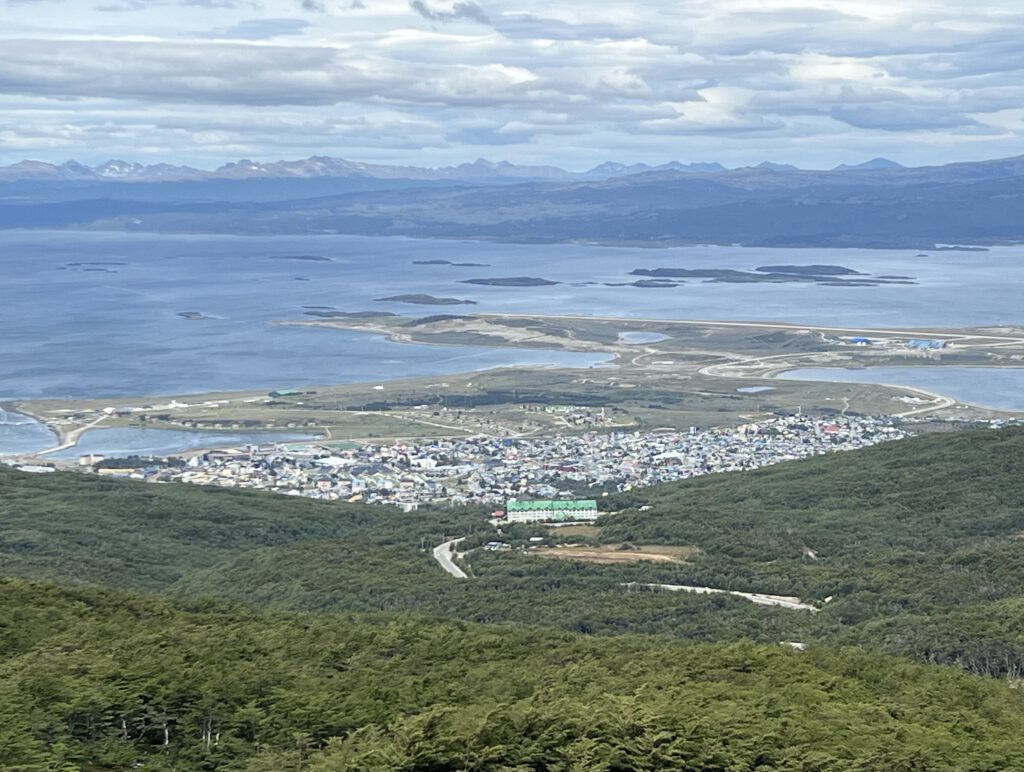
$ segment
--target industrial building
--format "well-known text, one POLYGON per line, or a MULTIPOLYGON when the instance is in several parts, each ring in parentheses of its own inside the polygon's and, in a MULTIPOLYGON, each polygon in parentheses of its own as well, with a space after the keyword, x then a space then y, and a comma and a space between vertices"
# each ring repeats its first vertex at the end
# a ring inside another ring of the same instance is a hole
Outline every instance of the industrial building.
POLYGON ((506 502, 506 517, 508 522, 517 523, 556 522, 565 522, 594 520, 598 517, 597 500, 527 500, 521 501, 513 499, 506 502))

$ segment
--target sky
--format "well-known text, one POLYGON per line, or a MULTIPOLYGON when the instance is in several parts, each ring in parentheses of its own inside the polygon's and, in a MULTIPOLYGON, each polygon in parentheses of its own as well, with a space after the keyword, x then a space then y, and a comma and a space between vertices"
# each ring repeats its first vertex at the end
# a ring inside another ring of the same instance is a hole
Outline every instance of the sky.
POLYGON ((438 166, 485 158, 582 170, 607 160, 646 163, 716 161, 735 167, 769 160, 818 169, 883 156, 911 166, 1024 154, 1024 6, 1017 0, 833 0, 667 0, 663 2, 605 0, 0 0, 0 165, 27 159, 97 163, 112 158, 210 167, 241 158, 265 161, 327 155, 368 162, 438 166))

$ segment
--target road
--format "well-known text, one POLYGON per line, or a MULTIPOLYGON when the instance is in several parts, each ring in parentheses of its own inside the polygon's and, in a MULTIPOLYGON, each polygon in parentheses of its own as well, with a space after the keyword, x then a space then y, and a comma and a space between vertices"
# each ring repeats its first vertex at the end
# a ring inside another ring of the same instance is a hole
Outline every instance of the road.
POLYGON ((467 574, 458 566, 452 560, 455 545, 464 540, 464 537, 447 541, 439 545, 433 549, 433 557, 447 573, 456 578, 465 579, 469 578, 467 574))
POLYGON ((758 605, 775 606, 795 610, 803 610, 815 613, 821 610, 813 605, 801 602, 798 598, 790 596, 779 596, 760 593, 752 593, 737 591, 732 591, 708 587, 665 584, 634 583, 634 582, 623 585, 632 588, 639 587, 651 589, 660 589, 675 592, 680 591, 699 594, 727 594, 744 598, 758 605))
POLYGON ((76 446, 82 434, 103 422, 109 416, 103 415, 98 418, 83 426, 66 433, 64 442, 60 445, 36 452, 34 456, 43 456, 71 448, 76 446))

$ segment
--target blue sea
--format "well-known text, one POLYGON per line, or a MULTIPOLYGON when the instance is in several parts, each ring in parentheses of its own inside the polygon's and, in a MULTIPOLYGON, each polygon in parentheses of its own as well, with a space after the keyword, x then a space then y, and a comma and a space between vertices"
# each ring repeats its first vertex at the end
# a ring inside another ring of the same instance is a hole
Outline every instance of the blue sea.
MULTIPOLYGON (((287 388, 460 372, 506 365, 597 366, 603 357, 580 353, 404 344, 349 331, 274 325, 274 320, 302 318, 310 306, 351 312, 375 309, 420 316, 481 311, 585 314, 632 317, 785 321, 870 327, 994 325, 1024 322, 1018 288, 1024 284, 1024 247, 995 248, 986 252, 933 252, 924 257, 907 250, 762 249, 705 246, 665 249, 623 248, 586 245, 529 245, 339 236, 236 237, 75 232, 0 231, 0 275, 3 279, 0 325, 0 399, 179 394, 224 390, 287 388), (910 276, 916 284, 869 287, 837 287, 808 284, 729 284, 692 280, 672 289, 606 285, 633 281, 632 269, 662 267, 751 269, 782 264, 839 264, 868 274, 910 276), (424 307, 376 300, 388 295, 421 293, 472 300, 478 305, 424 307), (498 287, 461 283, 468 279, 533 275, 559 283, 541 287, 498 287), (478 265, 422 264, 437 260, 478 265), (328 260, 281 259, 311 255, 328 260), (190 312, 206 318, 182 318, 190 312)), ((0 449, 22 442, 32 429, 0 424, 0 449)))
POLYGON ((792 380, 884 384, 917 388, 944 395, 968 404, 999 410, 1024 411, 1024 368, 996 368, 947 366, 939 367, 918 366, 914 367, 874 367, 862 369, 824 368, 803 368, 782 373, 778 377, 792 380))

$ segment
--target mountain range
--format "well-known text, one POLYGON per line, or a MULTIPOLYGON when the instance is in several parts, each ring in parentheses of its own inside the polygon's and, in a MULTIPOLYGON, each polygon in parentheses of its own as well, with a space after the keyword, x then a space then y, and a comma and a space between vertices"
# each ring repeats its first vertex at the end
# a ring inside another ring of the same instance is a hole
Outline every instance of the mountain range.
POLYGON ((1024 242, 1024 156, 926 167, 904 167, 882 158, 825 171, 769 163, 729 170, 715 164, 628 165, 607 163, 578 174, 551 166, 521 166, 483 161, 436 169, 365 164, 324 157, 274 163, 234 162, 211 172, 163 164, 148 167, 116 160, 92 168, 72 162, 57 166, 28 161, 0 169, 0 228, 46 228, 255 235, 296 234, 341 234, 531 242, 592 242, 665 246, 700 243, 790 247, 855 247, 933 249, 943 245, 1017 244, 1024 242))
MULTIPOLYGON (((245 159, 225 164, 213 170, 161 163, 148 165, 115 159, 91 167, 73 160, 58 164, 27 160, 0 167, 0 181, 139 182, 195 181, 204 180, 347 178, 393 179, 433 181, 456 180, 460 181, 515 180, 600 180, 651 172, 716 173, 728 170, 718 162, 686 164, 676 161, 654 166, 642 163, 629 164, 606 162, 584 172, 573 172, 550 165, 522 165, 478 159, 471 163, 435 168, 373 164, 325 156, 313 156, 307 159, 260 162, 245 159)), ((874 159, 863 164, 837 167, 837 171, 857 170, 901 169, 901 165, 886 159, 874 159)), ((779 171, 798 171, 797 167, 786 164, 776 164, 766 161, 755 168, 779 171)))

